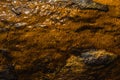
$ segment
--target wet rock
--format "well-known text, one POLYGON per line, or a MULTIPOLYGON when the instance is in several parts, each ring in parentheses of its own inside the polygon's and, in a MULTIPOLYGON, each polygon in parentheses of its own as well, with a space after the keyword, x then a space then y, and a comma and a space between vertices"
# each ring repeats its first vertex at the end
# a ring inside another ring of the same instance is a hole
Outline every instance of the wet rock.
POLYGON ((102 73, 100 72, 105 73, 101 70, 106 70, 106 67, 109 71, 110 70, 112 69, 108 67, 115 65, 113 64, 112 64, 108 66, 104 67, 106 66, 103 67, 103 65, 106 65, 111 63, 114 62, 115 59, 117 58, 115 54, 108 52, 104 50, 99 50, 97 51, 92 51, 84 53, 80 53, 82 54, 79 56, 71 55, 70 59, 69 57, 68 59, 65 66, 61 69, 59 73, 56 75, 55 80, 97 80, 95 79, 99 80, 103 80, 105 79, 101 77, 106 76, 106 74, 102 75, 99 75, 102 73), (98 75, 97 77, 95 76, 98 75))
POLYGON ((71 3, 68 5, 73 6, 77 5, 78 8, 83 9, 90 9, 104 11, 108 11, 109 10, 107 5, 102 5, 104 4, 97 3, 92 0, 47 0, 46 2, 52 3, 59 2, 64 2, 71 3))
POLYGON ((91 66, 98 66, 103 65, 107 65, 114 61, 114 60, 117 56, 115 54, 108 52, 104 50, 99 50, 97 51, 91 51, 83 53, 81 53, 80 57, 82 58, 84 63, 91 66))
POLYGON ((84 52, 80 52, 79 55, 69 54, 69 47, 82 47, 82 49, 86 49, 92 46, 96 48, 104 49, 110 50, 119 54, 120 50, 119 49, 119 20, 111 16, 119 17, 119 11, 115 9, 115 10, 107 13, 96 11, 98 10, 103 11, 107 11, 108 6, 95 2, 91 0, 50 0, 50 3, 42 3, 39 1, 49 1, 47 0, 6 0, 10 2, 0 1, 0 20, 4 23, 1 27, 9 26, 18 28, 18 30, 13 29, 8 33, 7 38, 5 33, 0 35, 0 39, 1 47, 6 47, 10 49, 12 53, 8 53, 8 51, 2 49, 0 53, 1 68, 1 72, 0 79, 9 80, 9 79, 14 80, 16 76, 16 70, 19 76, 19 80, 119 80, 120 70, 120 66, 118 66, 120 61, 115 65, 116 61, 116 55, 106 51, 102 50, 104 54, 98 53, 101 51, 93 50, 84 52), (59 51, 64 54, 68 53, 68 55, 63 55, 58 58, 58 55, 53 55, 53 53, 59 54, 59 51), (14 6, 9 8, 7 5, 11 4, 11 1, 14 6), (51 52, 51 55, 49 55, 51 49, 55 49, 55 52, 51 52), (110 29, 110 32, 106 32, 106 29, 110 29), (20 29, 21 27, 25 27, 25 29, 20 29), (15 70, 13 64, 11 63, 15 63, 15 70), (73 31, 77 29, 77 33, 73 31), (83 10, 87 8, 89 10, 83 10), (61 25, 65 23, 65 26, 61 25), (113 13, 118 11, 118 13, 113 13), (108 16, 108 13, 112 13, 110 14, 108 16), (64 60, 64 57, 68 57, 66 58, 64 60), (12 60, 11 55, 13 58, 12 60), (66 60, 67 59, 67 63, 66 60))
POLYGON ((26 4, 22 4, 21 1, 13 1, 11 2, 12 4, 10 6, 12 12, 18 16, 22 14, 26 14, 27 15, 29 14, 34 10, 32 9, 26 4))
MULTIPOLYGON (((67 56, 64 56, 64 54, 54 53, 53 51, 52 54, 50 50, 48 54, 46 52, 45 54, 43 53, 42 55, 38 53, 38 54, 39 55, 35 56, 37 54, 29 54, 32 56, 29 60, 28 57, 24 57, 24 59, 21 59, 20 57, 20 61, 17 61, 15 65, 14 64, 15 68, 15 69, 19 77, 19 80, 53 80, 53 78, 58 71, 59 73, 59 69, 61 69, 61 67, 65 64, 64 60, 65 60, 67 56), (39 57, 41 58, 38 58, 39 57), (25 59, 27 60, 24 60, 25 59)), ((25 56, 27 56, 26 54, 25 56)))

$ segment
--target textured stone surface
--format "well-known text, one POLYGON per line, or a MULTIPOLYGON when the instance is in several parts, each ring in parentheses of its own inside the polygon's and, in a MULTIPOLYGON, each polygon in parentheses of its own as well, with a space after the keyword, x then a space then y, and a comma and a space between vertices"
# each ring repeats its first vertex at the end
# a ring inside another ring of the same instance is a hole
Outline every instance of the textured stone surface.
POLYGON ((99 0, 84 2, 79 1, 67 2, 61 2, 45 3, 38 0, 1 0, 0 3, 0 68, 1 70, 0 79, 16 80, 120 80, 120 61, 119 57, 120 53, 120 22, 119 18, 120 6, 120 1, 118 0, 111 1, 105 0, 99 0), (102 7, 95 9, 97 3, 101 6, 108 5, 109 9, 107 12, 101 11, 102 7), (81 10, 82 3, 86 3, 83 5, 86 9, 81 10), (95 3, 92 9, 87 5, 91 5, 95 3))
POLYGON ((109 64, 114 61, 114 60, 116 57, 117 56, 113 54, 105 51, 106 50, 101 50, 95 51, 97 50, 93 51, 95 50, 91 51, 90 51, 83 53, 81 53, 80 57, 82 58, 84 63, 88 65, 89 65, 93 66, 91 65, 96 66, 104 65, 104 66, 109 64))
MULTIPOLYGON (((109 10, 107 5, 102 5, 104 4, 97 3, 92 0, 45 0, 47 1, 44 0, 40 2, 45 2, 52 3, 52 6, 55 2, 56 3, 59 5, 61 3, 63 3, 63 4, 66 3, 70 3, 67 5, 71 6, 76 6, 76 8, 79 8, 84 10, 85 9, 92 9, 104 11, 108 11, 109 10), (59 3, 59 2, 60 2, 60 3, 59 3)), ((66 5, 68 4, 66 4, 64 4, 66 5)))
POLYGON ((68 59, 65 66, 62 68, 55 78, 55 80, 82 80, 80 79, 85 80, 97 80, 95 79, 101 80, 105 80, 104 76, 107 76, 104 74, 103 76, 101 73, 101 76, 97 76, 95 75, 99 75, 101 71, 101 70, 105 70, 108 67, 109 72, 110 71, 115 68, 109 68, 109 67, 113 65, 114 62, 117 57, 115 54, 108 52, 104 50, 97 50, 95 51, 90 51, 83 53, 79 54, 80 56, 71 55, 69 59, 68 57, 68 59), (99 78, 96 78, 97 77, 99 78))
POLYGON ((0 49, 0 80, 17 80, 17 75, 15 71, 14 67, 11 63, 11 59, 12 59, 10 56, 8 51, 4 49, 0 49))

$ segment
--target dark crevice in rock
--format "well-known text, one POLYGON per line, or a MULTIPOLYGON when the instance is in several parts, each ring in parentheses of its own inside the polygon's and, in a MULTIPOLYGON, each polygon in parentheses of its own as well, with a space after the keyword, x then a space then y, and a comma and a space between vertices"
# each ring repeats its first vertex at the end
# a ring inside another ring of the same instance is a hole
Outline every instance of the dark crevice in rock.
POLYGON ((90 30, 92 32, 96 32, 105 28, 101 27, 97 27, 86 25, 85 25, 81 27, 74 31, 76 32, 80 32, 86 30, 90 30))

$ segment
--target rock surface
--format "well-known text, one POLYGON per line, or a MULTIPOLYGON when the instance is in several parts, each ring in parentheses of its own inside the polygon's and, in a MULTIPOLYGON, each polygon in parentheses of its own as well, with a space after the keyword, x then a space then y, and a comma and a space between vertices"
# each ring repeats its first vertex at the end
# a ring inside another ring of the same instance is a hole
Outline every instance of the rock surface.
POLYGON ((52 3, 52 6, 53 4, 57 3, 57 5, 60 5, 60 3, 63 3, 64 4, 64 3, 69 3, 64 5, 65 6, 65 5, 68 6, 69 5, 69 6, 74 6, 75 9, 75 5, 77 8, 80 8, 80 9, 95 9, 95 10, 108 11, 109 10, 107 5, 104 5, 99 3, 94 2, 93 0, 44 0, 40 2, 48 2, 48 3, 52 3), (59 2, 61 2, 59 3, 59 2))
POLYGON ((10 56, 8 51, 4 49, 0 49, 0 80, 17 80, 17 75, 15 71, 14 67, 11 63, 12 58, 10 56))
POLYGON ((72 1, 64 0, 66 1, 61 0, 56 2, 44 2, 41 0, 1 0, 0 3, 0 80, 58 80, 120 80, 120 34, 120 14, 119 16, 120 8, 120 0, 97 0, 91 1, 93 0, 70 0, 72 1))

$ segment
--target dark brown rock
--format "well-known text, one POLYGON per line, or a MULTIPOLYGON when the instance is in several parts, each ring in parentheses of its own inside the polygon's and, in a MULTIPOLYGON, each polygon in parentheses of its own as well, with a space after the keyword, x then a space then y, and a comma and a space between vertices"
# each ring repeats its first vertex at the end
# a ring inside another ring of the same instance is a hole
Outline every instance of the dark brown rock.
POLYGON ((0 52, 0 80, 17 80, 17 75, 15 71, 14 67, 11 63, 12 58, 9 54, 8 50, 4 49, 1 49, 0 52))

